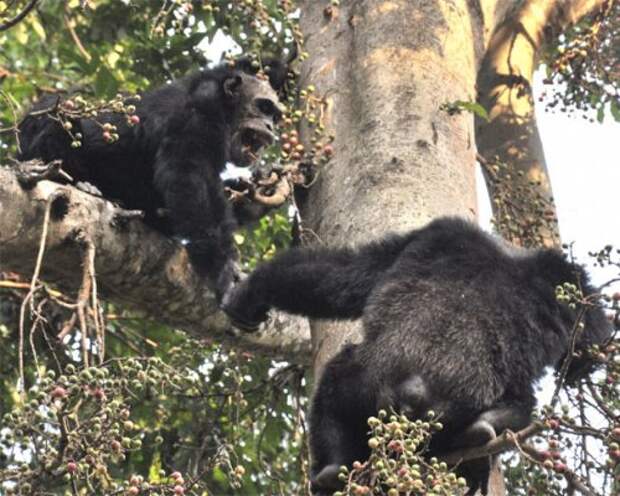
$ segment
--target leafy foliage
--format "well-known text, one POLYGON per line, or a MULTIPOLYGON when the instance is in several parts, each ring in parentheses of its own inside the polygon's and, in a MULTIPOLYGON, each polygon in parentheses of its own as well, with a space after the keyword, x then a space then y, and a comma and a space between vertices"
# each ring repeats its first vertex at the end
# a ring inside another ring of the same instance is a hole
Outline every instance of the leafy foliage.
POLYGON ((86 368, 64 356, 55 358, 69 363, 56 374, 54 364, 40 364, 47 372, 34 380, 26 395, 21 398, 11 386, 17 378, 12 374, 3 375, 4 387, 13 392, 14 406, 4 410, 1 439, 4 459, 0 464, 0 480, 9 495, 14 486, 23 494, 39 493, 42 489, 59 491, 73 487, 87 492, 108 494, 135 486, 162 494, 179 494, 179 485, 189 494, 252 494, 300 492, 299 464, 305 464, 302 409, 305 404, 305 385, 301 368, 194 342, 171 330, 140 322, 140 338, 145 344, 140 353, 127 349, 135 335, 126 329, 110 331, 109 359, 97 366, 86 368), (174 473, 181 472, 183 483, 174 473))
POLYGON ((488 113, 486 109, 483 106, 476 102, 458 100, 453 102, 445 103, 440 106, 440 110, 446 111, 450 115, 454 115, 459 114, 464 111, 471 112, 478 117, 487 121, 489 120, 488 113))
POLYGON ((351 471, 346 467, 342 467, 339 476, 346 484, 344 490, 336 493, 335 496, 372 494, 385 494, 389 496, 397 496, 404 493, 414 495, 465 495, 467 484, 465 478, 459 478, 451 471, 446 463, 434 458, 426 460, 424 452, 432 433, 442 429, 442 424, 434 418, 435 412, 428 412, 428 419, 412 421, 401 415, 388 415, 385 410, 380 410, 377 417, 369 418, 368 422, 372 435, 367 442, 371 450, 371 455, 366 463, 355 462, 351 471))
POLYGON ((492 222, 494 228, 502 237, 518 246, 534 248, 544 246, 544 240, 556 230, 558 222, 554 212, 553 199, 541 194, 537 187, 539 183, 528 179, 522 171, 516 171, 508 164, 497 160, 490 162, 478 156, 485 177, 489 183, 493 185, 493 195, 491 199, 495 212, 492 222))
POLYGON ((592 113, 599 122, 603 121, 608 111, 615 121, 620 122, 620 63, 618 59, 620 32, 620 3, 616 0, 608 0, 600 11, 593 18, 585 19, 562 34, 557 42, 548 45, 544 56, 547 72, 546 84, 554 85, 550 91, 541 96, 541 101, 545 101, 548 109, 558 109, 563 112, 577 112, 593 121, 592 113))

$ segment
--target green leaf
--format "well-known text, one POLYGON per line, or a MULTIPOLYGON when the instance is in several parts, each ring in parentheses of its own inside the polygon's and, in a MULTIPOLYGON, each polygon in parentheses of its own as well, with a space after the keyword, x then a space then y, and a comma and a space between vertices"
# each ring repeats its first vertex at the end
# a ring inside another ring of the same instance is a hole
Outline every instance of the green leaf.
POLYGON ((487 121, 489 120, 488 112, 486 110, 483 106, 476 102, 468 102, 460 101, 456 103, 465 110, 472 112, 479 117, 487 121))
POLYGON ((604 121, 605 114, 604 109, 604 107, 600 107, 597 112, 597 117, 596 117, 598 122, 601 123, 604 121))
POLYGON ((593 107, 597 106, 596 105, 600 100, 600 95, 597 93, 594 92, 589 95, 589 104, 593 107))
POLYGON ((610 105, 610 111, 612 116, 616 122, 620 122, 620 102, 617 101, 619 100, 611 100, 610 105))
POLYGON ((222 469, 218 466, 217 465, 213 471, 213 476, 214 480, 222 484, 226 484, 227 483, 227 479, 226 475, 222 469))
POLYGON ((62 46, 58 49, 58 53, 61 59, 64 58, 76 64, 81 71, 86 75, 94 74, 99 65, 99 60, 96 56, 89 62, 80 54, 74 50, 64 46, 62 46))
POLYGON ((161 456, 159 451, 155 452, 149 468, 149 480, 156 482, 160 482, 161 478, 158 472, 162 469, 161 456))
POLYGON ((104 65, 100 65, 96 75, 95 86, 95 92, 98 97, 111 98, 117 93, 119 87, 119 83, 109 69, 104 65))
POLYGON ((18 24, 15 29, 15 34, 17 41, 23 45, 24 45, 28 42, 29 36, 28 32, 26 28, 25 24, 21 23, 23 24, 18 24))
POLYGON ((39 21, 37 17, 35 17, 31 16, 30 21, 30 23, 32 27, 35 32, 39 37, 42 40, 46 40, 46 34, 45 30, 42 25, 39 21))

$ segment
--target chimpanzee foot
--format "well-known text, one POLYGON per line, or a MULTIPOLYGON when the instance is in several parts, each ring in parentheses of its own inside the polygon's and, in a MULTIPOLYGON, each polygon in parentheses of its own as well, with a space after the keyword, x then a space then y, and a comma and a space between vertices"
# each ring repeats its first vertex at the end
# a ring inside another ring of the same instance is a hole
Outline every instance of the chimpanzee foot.
POLYGON ((343 483, 339 480, 338 475, 340 471, 339 465, 333 464, 324 466, 317 475, 312 478, 312 494, 315 496, 331 496, 336 491, 337 491, 343 487, 343 483))
POLYGON ((62 161, 56 160, 46 163, 38 159, 25 161, 16 163, 16 174, 18 181, 23 188, 27 189, 31 189, 39 182, 43 180, 52 180, 66 183, 72 181, 71 177, 61 169, 62 161))
POLYGON ((90 183, 85 181, 80 181, 75 184, 76 188, 86 193, 99 197, 103 197, 103 194, 97 187, 90 183))
POLYGON ((479 418, 460 434, 456 436, 452 443, 452 447, 455 448, 471 447, 482 446, 486 444, 497 437, 494 427, 486 420, 479 418))
MULTIPOLYGON (((488 491, 488 485, 492 463, 492 456, 486 456, 463 463, 458 467, 457 473, 465 478, 468 483, 468 491, 467 496, 473 496, 479 490, 482 495, 486 495, 488 491)), ((479 418, 454 440, 453 447, 457 448, 482 446, 496 438, 496 433, 494 427, 487 421, 479 418)))

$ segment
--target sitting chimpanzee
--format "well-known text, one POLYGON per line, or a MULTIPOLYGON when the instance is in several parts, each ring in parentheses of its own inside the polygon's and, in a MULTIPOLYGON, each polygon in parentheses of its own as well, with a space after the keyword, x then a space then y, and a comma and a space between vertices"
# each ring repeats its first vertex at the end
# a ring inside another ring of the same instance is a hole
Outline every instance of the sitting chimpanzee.
MULTIPOLYGON (((326 366, 313 399, 310 423, 313 487, 317 494, 326 495, 341 487, 337 467, 368 458, 367 419, 381 408, 392 408, 412 418, 421 418, 431 409, 440 414, 444 429, 432 437, 430 454, 480 445, 506 429, 518 430, 528 423, 535 401, 532 384, 541 376, 546 366, 558 366, 569 353, 571 333, 575 327, 576 311, 556 301, 556 287, 566 282, 580 286, 584 295, 595 294, 583 269, 552 249, 512 251, 474 225, 455 218, 443 218, 404 235, 392 235, 357 249, 293 249, 260 266, 224 298, 224 308, 239 326, 249 331, 265 319, 270 306, 316 318, 363 318, 365 337, 361 344, 345 346, 326 366)), ((610 337, 610 326, 601 308, 592 305, 584 316, 585 328, 577 341, 579 350, 610 337)), ((472 494, 478 488, 486 490, 488 461, 469 471, 463 466, 472 494)), ((587 365, 572 358, 570 375, 587 365)))
POLYGON ((62 159, 62 167, 75 181, 92 185, 106 198, 118 201, 126 208, 144 211, 146 223, 159 230, 185 241, 194 265, 209 276, 220 296, 226 291, 235 276, 235 251, 232 241, 235 220, 223 190, 220 174, 229 160, 240 166, 247 166, 256 161, 262 149, 273 142, 275 123, 281 118, 282 109, 273 86, 282 86, 286 72, 285 65, 271 61, 270 83, 252 74, 248 64, 241 63, 235 69, 225 65, 199 72, 144 94, 141 99, 132 102, 139 125, 130 126, 125 114, 112 112, 101 113, 96 120, 84 118, 74 119, 69 124, 73 133, 82 135, 82 147, 72 147, 72 138, 52 114, 55 107, 66 105, 55 97, 42 98, 19 126, 21 146, 20 160, 39 158, 45 161, 62 159), (104 130, 106 123, 116 126, 119 137, 113 144, 104 130))

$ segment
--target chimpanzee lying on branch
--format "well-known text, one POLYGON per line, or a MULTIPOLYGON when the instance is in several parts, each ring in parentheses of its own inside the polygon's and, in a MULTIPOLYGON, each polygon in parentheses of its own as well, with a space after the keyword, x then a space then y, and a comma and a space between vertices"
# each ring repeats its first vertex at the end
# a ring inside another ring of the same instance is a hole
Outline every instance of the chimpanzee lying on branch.
POLYGON ((225 196, 220 175, 228 160, 239 166, 249 166, 257 160, 263 148, 271 144, 274 138, 274 127, 281 117, 283 109, 275 92, 284 84, 287 68, 281 63, 270 61, 270 82, 257 77, 249 64, 242 61, 234 67, 224 65, 199 72, 145 93, 142 98, 128 101, 135 106, 135 114, 128 116, 122 113, 103 112, 94 119, 76 118, 63 123, 70 128, 73 135, 81 135, 81 146, 72 145, 73 139, 53 113, 55 108, 71 110, 72 101, 60 102, 57 96, 47 96, 37 103, 19 126, 21 147, 20 160, 39 158, 47 162, 62 159, 62 169, 77 182, 85 182, 95 187, 106 198, 118 201, 126 208, 145 211, 145 222, 164 233, 182 239, 186 244, 193 263, 212 280, 219 297, 227 290, 236 276, 235 262, 236 254, 232 240, 232 232, 236 225, 231 207, 225 196), (118 135, 112 144, 107 129, 113 129, 118 135))

